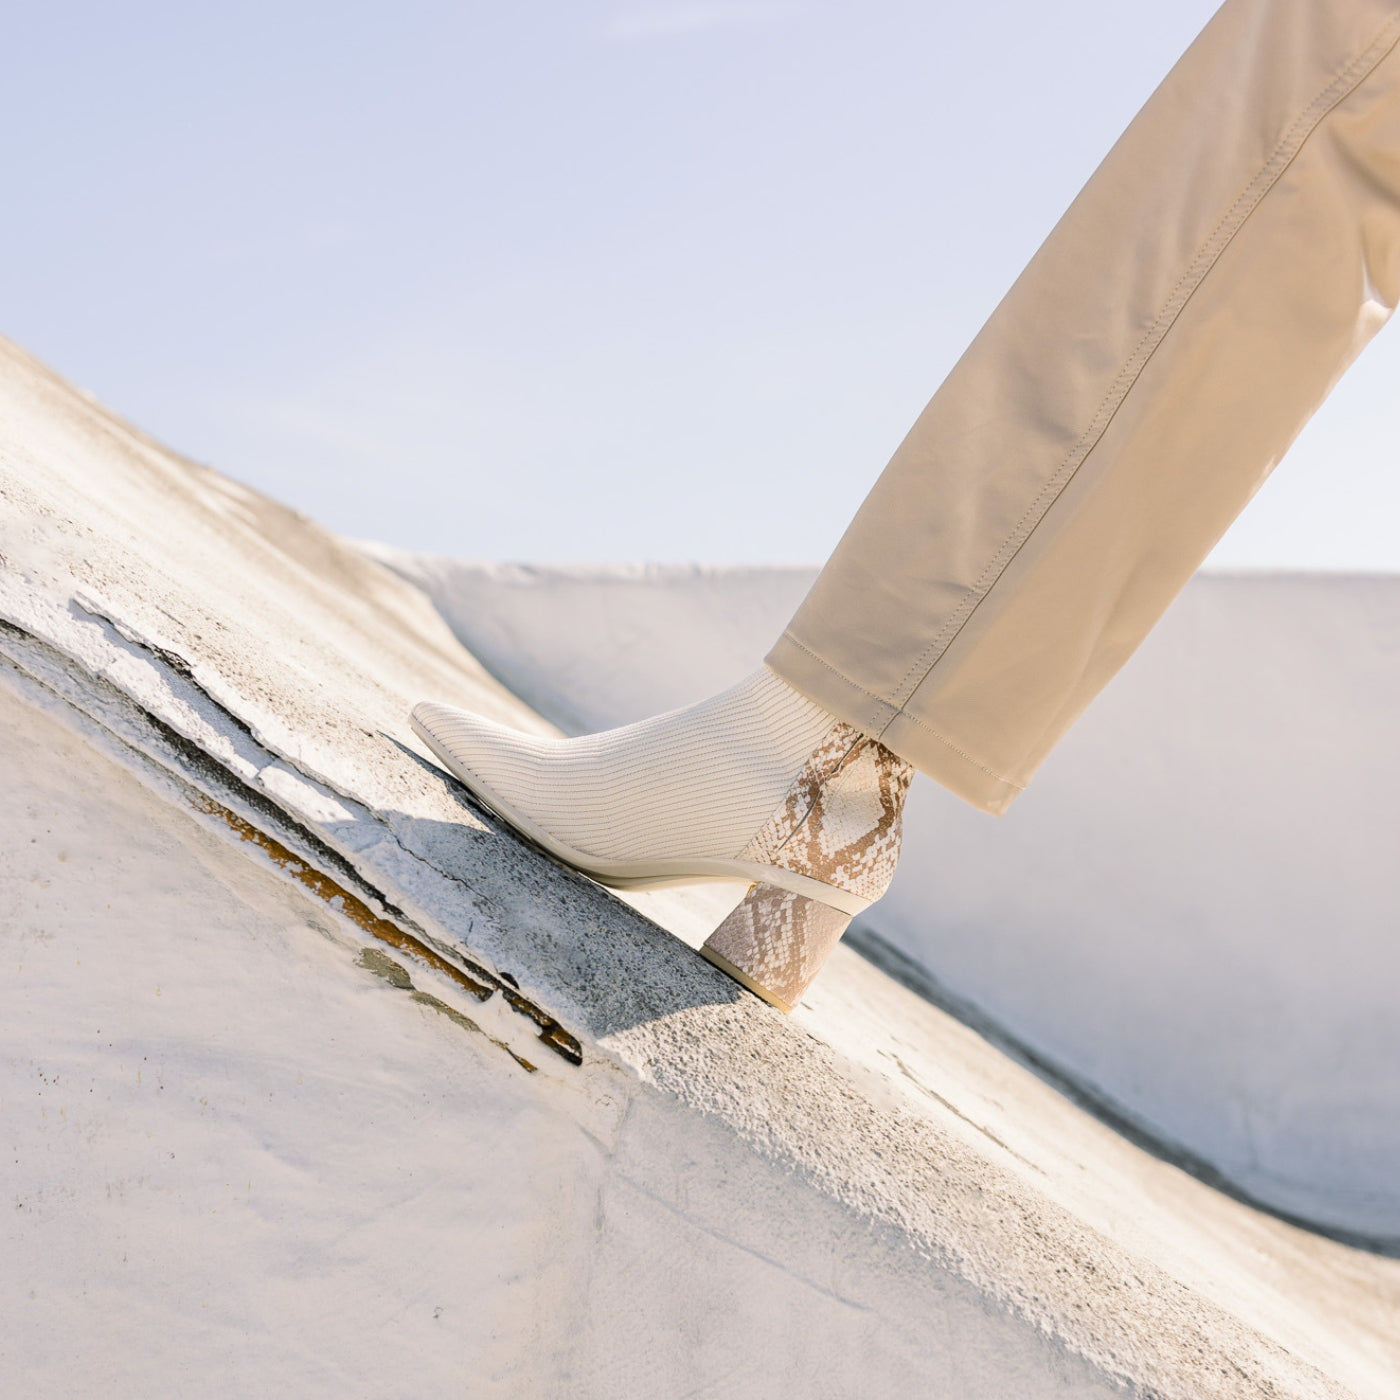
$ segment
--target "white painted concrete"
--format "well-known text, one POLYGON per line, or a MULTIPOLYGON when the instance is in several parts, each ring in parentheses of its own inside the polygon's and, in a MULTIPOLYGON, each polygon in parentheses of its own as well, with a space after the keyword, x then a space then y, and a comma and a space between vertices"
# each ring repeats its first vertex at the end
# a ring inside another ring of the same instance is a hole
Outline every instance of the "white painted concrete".
MULTIPOLYGON (((905 856, 891 890, 866 921, 961 997, 1153 1133, 1205 1161, 1259 1201, 1331 1228, 1400 1243, 1400 860, 1400 577, 1200 575, 1005 818, 992 821, 920 778, 909 804, 905 856)), ((380 553, 426 590, 456 632, 499 677, 568 729, 603 728, 686 703, 730 684, 755 666, 808 587, 811 570, 557 568, 483 565, 380 553)))
POLYGON ((978 1037, 846 949, 791 1020, 751 998, 626 904, 539 856, 472 809, 409 742, 405 710, 426 689, 524 725, 542 724, 457 647, 421 596, 312 525, 154 447, 9 348, 0 363, 0 757, 9 798, 0 821, 0 961, 7 991, 0 1026, 0 1178, 9 1208, 0 1224, 0 1391, 27 1395, 625 1396, 1104 1396, 1130 1390, 1170 1397, 1393 1395, 1400 1377, 1400 1262, 1360 1253, 1249 1210, 1130 1146, 978 1037))

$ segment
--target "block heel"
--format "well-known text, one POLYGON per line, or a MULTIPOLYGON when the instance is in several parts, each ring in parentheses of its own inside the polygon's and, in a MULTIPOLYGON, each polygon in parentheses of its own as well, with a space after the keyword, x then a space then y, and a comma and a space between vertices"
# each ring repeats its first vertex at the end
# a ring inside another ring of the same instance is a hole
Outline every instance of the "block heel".
POLYGON ((753 886, 742 901, 715 930, 700 950, 702 956, 743 986, 783 1012, 791 1013, 850 924, 851 915, 811 898, 761 882, 753 886))

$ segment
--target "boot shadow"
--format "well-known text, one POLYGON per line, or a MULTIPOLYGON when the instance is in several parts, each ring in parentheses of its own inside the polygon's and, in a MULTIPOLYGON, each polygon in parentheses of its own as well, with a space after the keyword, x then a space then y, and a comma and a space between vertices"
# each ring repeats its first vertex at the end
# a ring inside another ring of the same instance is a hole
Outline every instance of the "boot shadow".
POLYGON ((480 915, 467 930, 445 925, 468 957, 484 958, 507 980, 528 988, 572 1031, 600 1038, 698 1007, 734 1004, 751 996, 676 937, 600 885, 541 850, 474 798, 460 781, 392 736, 385 735, 404 755, 444 785, 464 814, 462 823, 383 812, 401 846, 443 876, 464 886, 480 915))

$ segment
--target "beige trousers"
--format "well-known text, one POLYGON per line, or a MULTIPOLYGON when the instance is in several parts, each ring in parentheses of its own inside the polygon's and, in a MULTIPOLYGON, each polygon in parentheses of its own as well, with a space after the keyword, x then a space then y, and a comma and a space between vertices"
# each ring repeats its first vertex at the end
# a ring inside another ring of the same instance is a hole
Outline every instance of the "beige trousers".
POLYGON ((1111 151, 910 431, 767 661, 788 682, 984 811, 1003 811, 1074 720, 1136 648, 1397 301, 1400 272, 1400 0, 1228 0, 1111 151))

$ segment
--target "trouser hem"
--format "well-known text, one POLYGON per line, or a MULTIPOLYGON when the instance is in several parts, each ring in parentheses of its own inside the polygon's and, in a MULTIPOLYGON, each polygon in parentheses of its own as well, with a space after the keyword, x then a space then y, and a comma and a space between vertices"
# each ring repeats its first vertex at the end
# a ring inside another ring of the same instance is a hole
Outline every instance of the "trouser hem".
POLYGON ((1001 775, 916 718, 913 714, 868 692, 785 631, 765 659, 765 664, 790 686, 857 729, 880 740, 897 755, 970 804, 989 814, 1000 815, 1024 788, 1001 775))

